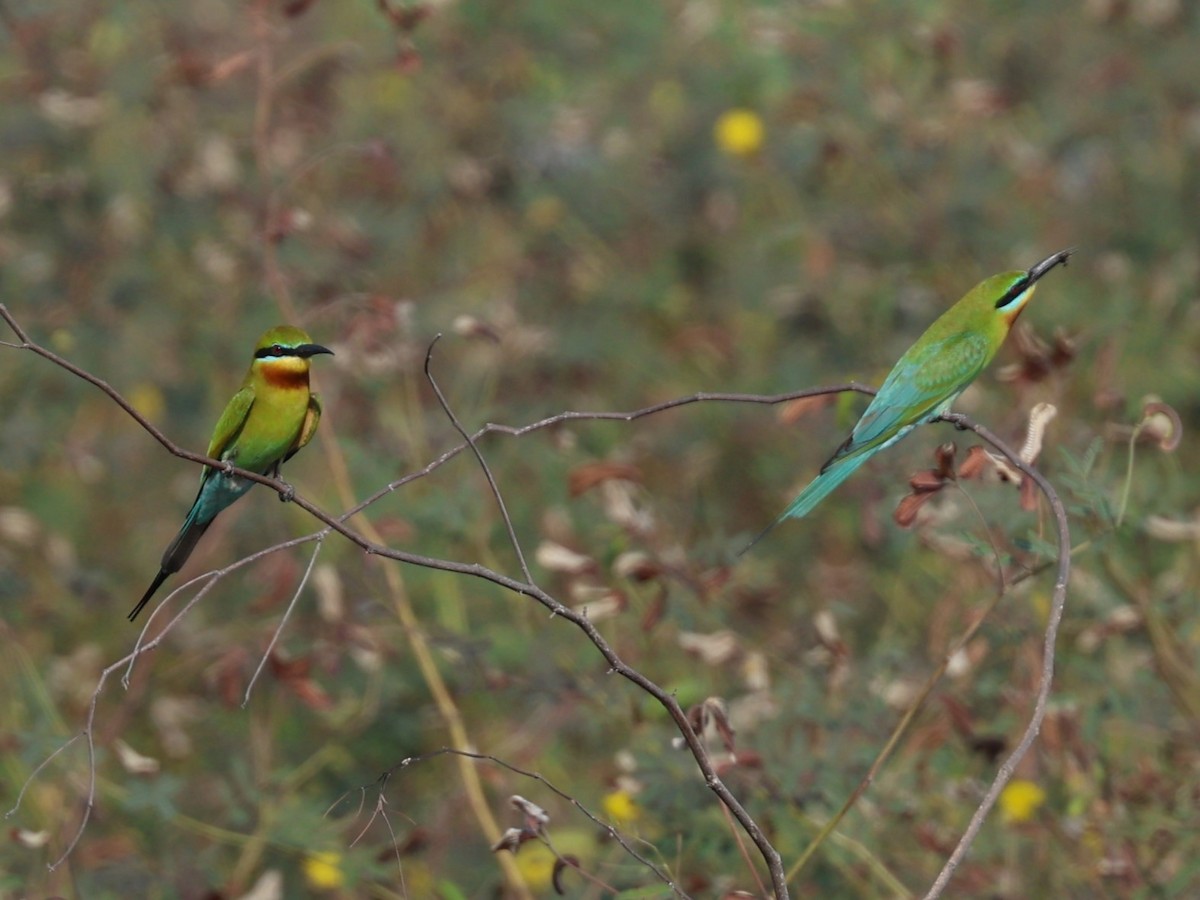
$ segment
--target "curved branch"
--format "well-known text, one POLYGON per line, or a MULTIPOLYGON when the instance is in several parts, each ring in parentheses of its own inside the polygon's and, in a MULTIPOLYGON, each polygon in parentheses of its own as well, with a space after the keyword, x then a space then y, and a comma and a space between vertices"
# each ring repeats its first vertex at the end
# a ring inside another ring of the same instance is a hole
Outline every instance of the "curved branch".
POLYGON ((1036 740, 1046 713, 1053 678, 1057 635, 1064 611, 1071 566, 1071 549, 1069 527, 1066 511, 1053 487, 1035 467, 1026 462, 989 429, 962 414, 948 413, 939 418, 960 428, 972 431, 1005 455, 1012 464, 1035 483, 1047 500, 1054 515, 1058 539, 1058 566, 1049 617, 1044 635, 1041 677, 1032 715, 1018 744, 1000 767, 993 781, 959 841, 926 895, 926 900, 940 896, 968 851, 994 803, 1015 772, 1017 766, 1036 740))

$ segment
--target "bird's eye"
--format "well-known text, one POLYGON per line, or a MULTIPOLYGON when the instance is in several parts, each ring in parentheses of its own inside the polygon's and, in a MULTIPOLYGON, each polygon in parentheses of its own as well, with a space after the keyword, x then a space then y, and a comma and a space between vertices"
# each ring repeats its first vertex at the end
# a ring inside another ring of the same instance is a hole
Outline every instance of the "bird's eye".
POLYGON ((284 356, 284 351, 282 345, 278 344, 274 344, 271 349, 271 356, 284 356))

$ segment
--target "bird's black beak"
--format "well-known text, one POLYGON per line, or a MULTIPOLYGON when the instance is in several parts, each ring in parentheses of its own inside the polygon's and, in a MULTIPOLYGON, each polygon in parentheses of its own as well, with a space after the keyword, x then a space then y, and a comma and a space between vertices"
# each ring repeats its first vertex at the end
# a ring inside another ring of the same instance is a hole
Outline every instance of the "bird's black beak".
POLYGON ((316 355, 323 354, 333 355, 333 351, 321 345, 313 343, 298 345, 294 350, 295 355, 305 359, 316 355))
POLYGON ((1027 273, 1028 279, 1026 286, 1031 285, 1054 268, 1060 264, 1066 265, 1071 255, 1075 252, 1075 248, 1069 248, 1053 254, 1030 268, 1027 273))

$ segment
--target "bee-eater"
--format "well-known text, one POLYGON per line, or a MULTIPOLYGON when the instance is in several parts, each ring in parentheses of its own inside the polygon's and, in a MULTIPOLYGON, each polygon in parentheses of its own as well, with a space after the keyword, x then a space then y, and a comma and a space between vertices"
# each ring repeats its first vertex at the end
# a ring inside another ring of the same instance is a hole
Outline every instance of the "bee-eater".
POLYGON ((852 432, 783 514, 740 552, 744 553, 784 519, 803 517, 868 459, 901 439, 917 426, 933 421, 943 414, 991 361, 1034 292, 1036 282, 1059 264, 1066 264, 1072 249, 1057 252, 1025 271, 1007 271, 982 281, 935 321, 895 364, 852 432))
MULTIPOLYGON (((309 390, 310 356, 333 353, 328 348, 312 342, 307 333, 293 326, 278 326, 265 332, 257 343, 251 363, 240 389, 229 401, 219 419, 207 449, 208 456, 256 473, 278 475, 279 467, 312 439, 322 413, 318 396, 309 390)), ((252 481, 205 466, 201 476, 199 492, 178 534, 166 549, 157 576, 128 617, 132 622, 168 576, 180 569, 216 516, 253 486, 252 481)))

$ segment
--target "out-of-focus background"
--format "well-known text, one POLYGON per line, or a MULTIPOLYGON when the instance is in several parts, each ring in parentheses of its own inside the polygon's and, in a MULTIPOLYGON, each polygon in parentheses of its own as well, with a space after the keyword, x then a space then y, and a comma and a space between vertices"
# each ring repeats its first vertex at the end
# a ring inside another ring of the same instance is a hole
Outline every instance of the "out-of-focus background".
MULTIPOLYGON (((772 394, 855 379, 874 385, 935 316, 982 278, 1075 245, 1071 265, 1046 277, 1008 347, 958 405, 1018 445, 1035 402, 1058 407, 1038 463, 1068 502, 1077 553, 1048 724, 952 886, 960 896, 1186 896, 1200 893, 1197 466, 1200 231, 1200 12, 1182 0, 950 3, 529 0, 524 3, 32 3, 3 0, 0 20, 0 299, 32 337, 113 385, 176 442, 201 450, 262 329, 290 319, 337 352, 314 363, 326 411, 320 438, 286 468, 299 493, 335 514, 458 443, 420 372, 426 346, 442 331, 433 366, 463 422, 521 425, 564 410, 627 410, 705 390, 772 394), (1167 412, 1143 416, 1148 394, 1180 414, 1185 438, 1171 454, 1167 412)), ((370 558, 333 536, 247 709, 241 694, 307 564, 312 545, 275 554, 224 579, 136 670, 128 693, 111 677, 96 707, 96 810, 67 863, 46 875, 75 832, 88 784, 84 745, 71 746, 31 782, 0 855, 0 890, 7 896, 237 896, 278 876, 282 895, 489 897, 505 878, 457 762, 444 756, 399 770, 386 785, 390 828, 357 813, 358 789, 391 765, 455 741, 413 643, 412 611, 472 747, 545 777, 624 833, 695 896, 757 887, 730 827, 658 705, 608 668, 581 633, 528 600, 475 580, 370 558)), ((858 783, 929 672, 994 594, 996 553, 1010 576, 1053 559, 1047 509, 1022 509, 1015 489, 985 477, 942 489, 904 529, 892 513, 940 442, 975 443, 944 425, 923 429, 869 465, 802 522, 785 524, 739 562, 734 552, 780 511, 838 444, 865 401, 848 393, 830 404, 698 404, 633 422, 578 422, 519 438, 491 435, 482 443, 539 580, 567 605, 584 606, 627 662, 690 704, 721 697, 738 731, 736 764, 713 742, 725 778, 790 863, 858 783)), ((3 625, 0 805, 7 809, 36 765, 83 726, 100 671, 129 651, 138 630, 125 621, 192 500, 199 470, 167 453, 100 391, 34 355, 0 347, 0 599, 3 625)), ((797 895, 888 897, 928 886, 1030 712, 1053 570, 1013 588, 959 656, 856 809, 792 883, 797 895)), ((375 503, 355 523, 397 548, 519 572, 482 474, 466 454, 375 503)), ((501 827, 521 824, 506 798, 517 792, 547 808, 554 845, 614 889, 650 888, 656 880, 545 785, 481 763, 482 801, 501 827)), ((217 521, 182 574, 192 576, 316 528, 310 517, 258 488, 217 521)), ((534 894, 550 893, 550 852, 528 843, 515 861, 534 894)), ((565 873, 569 896, 605 896, 607 890, 565 873)))

